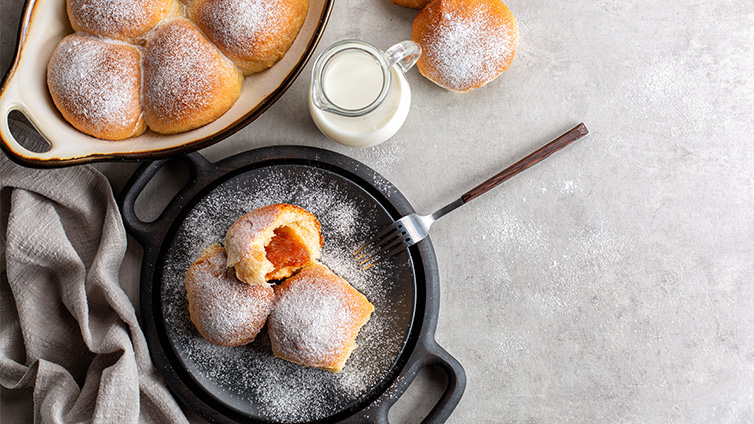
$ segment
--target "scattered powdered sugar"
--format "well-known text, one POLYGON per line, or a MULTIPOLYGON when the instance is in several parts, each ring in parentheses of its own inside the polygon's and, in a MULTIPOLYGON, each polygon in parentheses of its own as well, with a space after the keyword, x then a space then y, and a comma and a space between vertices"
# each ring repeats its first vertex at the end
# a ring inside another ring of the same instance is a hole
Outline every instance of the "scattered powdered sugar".
MULTIPOLYGON (((538 207, 530 208, 508 203, 499 207, 494 215, 481 209, 475 213, 475 219, 483 230, 473 234, 471 242, 481 250, 487 250, 503 259, 493 262, 482 278, 490 282, 495 291, 519 308, 530 308, 545 318, 574 312, 574 305, 584 300, 574 295, 574 286, 584 290, 586 284, 599 286, 603 282, 605 269, 624 260, 625 240, 608 225, 599 222, 602 218, 593 218, 583 221, 569 217, 560 220, 574 219, 574 222, 561 228, 546 228, 536 218, 538 209, 555 201, 540 203, 543 199, 570 196, 576 193, 576 184, 567 180, 554 183, 561 191, 552 194, 548 191, 537 200, 538 207)), ((595 293, 603 292, 605 287, 593 287, 595 293)))
MULTIPOLYGON (((407 157, 406 150, 409 140, 395 136, 385 142, 376 146, 355 150, 351 149, 347 152, 382 175, 389 175, 401 169, 407 157)), ((377 187, 381 190, 386 190, 387 188, 377 187)))
POLYGON ((479 2, 469 3, 471 7, 464 7, 463 1, 437 2, 429 6, 426 13, 430 14, 432 23, 425 30, 425 37, 420 42, 424 51, 423 57, 429 64, 421 68, 422 72, 435 82, 444 87, 458 91, 467 91, 473 87, 485 84, 495 78, 503 71, 514 55, 518 39, 518 33, 511 30, 499 15, 499 10, 493 6, 491 2, 479 2))
POLYGON ((296 166, 279 166, 249 171, 220 184, 188 211, 173 239, 162 266, 162 305, 168 336, 177 355, 202 387, 229 406, 253 417, 281 422, 302 422, 325 418, 357 403, 381 382, 402 350, 411 317, 406 315, 413 305, 413 283, 409 291, 400 281, 414 277, 406 255, 398 255, 365 272, 360 270, 350 252, 391 220, 370 196, 343 178, 323 170, 296 166), (226 231, 235 220, 248 211, 273 203, 292 203, 312 212, 322 224, 324 243, 320 261, 364 295, 376 308, 356 339, 357 347, 340 373, 305 367, 273 357, 266 326, 254 341, 246 346, 231 348, 213 345, 202 338, 190 322, 183 279, 186 271, 204 247, 223 240, 226 231))
MULTIPOLYGON (((642 62, 643 72, 632 74, 625 79, 626 86, 617 91, 618 96, 612 101, 625 107, 630 107, 638 119, 656 120, 655 126, 664 134, 673 139, 688 137, 691 133, 718 134, 722 131, 730 131, 727 125, 721 127, 715 105, 700 87, 715 87, 718 72, 710 72, 708 68, 696 66, 701 57, 705 55, 695 47, 688 54, 676 55, 659 52, 642 62)), ((725 136, 735 137, 735 135, 725 133, 725 136)))
POLYGON ((392 175, 401 169, 408 155, 406 155, 408 140, 395 136, 385 142, 371 147, 361 148, 357 150, 345 146, 337 145, 332 147, 337 152, 349 155, 355 159, 368 166, 375 171, 369 183, 382 192, 389 192, 396 189, 388 179, 392 175))
POLYGON ((134 48, 121 43, 114 43, 74 34, 63 39, 54 52, 48 67, 48 86, 59 107, 73 116, 74 120, 95 128, 99 131, 133 128, 141 117, 140 96, 141 75, 139 52, 134 48))
MULTIPOLYGON (((583 190, 580 186, 580 182, 572 180, 564 180, 557 182, 554 188, 555 193, 572 195, 583 190)), ((540 193, 546 193, 552 188, 545 182, 541 182, 542 185, 540 189, 540 193)))

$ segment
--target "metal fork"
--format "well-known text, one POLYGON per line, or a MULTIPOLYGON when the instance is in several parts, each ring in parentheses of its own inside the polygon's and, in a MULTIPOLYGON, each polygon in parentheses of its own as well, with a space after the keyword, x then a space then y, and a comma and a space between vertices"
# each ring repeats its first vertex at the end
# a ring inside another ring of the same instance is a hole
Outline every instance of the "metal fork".
POLYGON ((353 253, 363 271, 415 244, 426 237, 432 224, 438 219, 495 187, 507 180, 541 161, 557 151, 590 133, 583 122, 575 127, 520 160, 467 192, 458 199, 429 215, 420 215, 415 213, 405 216, 388 226, 373 238, 365 243, 353 253))

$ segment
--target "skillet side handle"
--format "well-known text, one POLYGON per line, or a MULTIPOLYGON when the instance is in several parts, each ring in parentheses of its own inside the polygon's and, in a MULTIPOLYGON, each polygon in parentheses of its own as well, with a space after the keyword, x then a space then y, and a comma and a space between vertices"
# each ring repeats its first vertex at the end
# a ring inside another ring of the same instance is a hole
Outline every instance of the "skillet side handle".
POLYGON ((355 415, 343 421, 343 423, 364 423, 389 424, 388 415, 392 407, 412 383, 421 370, 428 366, 439 366, 445 373, 448 379, 446 388, 438 401, 426 417, 422 420, 422 424, 444 423, 450 416, 462 397, 466 384, 466 374, 460 363, 432 339, 417 345, 414 352, 406 367, 392 386, 379 398, 372 404, 355 415))
POLYGON ((125 228, 130 233, 144 246, 148 244, 151 239, 150 235, 154 234, 153 230, 156 226, 158 219, 152 222, 145 222, 138 218, 135 212, 135 202, 146 186, 163 166, 167 163, 167 160, 160 160, 141 165, 134 173, 124 187, 118 201, 120 205, 121 214, 125 228))
POLYGON ((423 424, 436 423, 442 423, 446 421, 457 406, 465 390, 466 382, 466 375, 462 365, 443 348, 432 339, 432 343, 428 348, 430 354, 425 362, 425 366, 435 365, 441 368, 445 373, 448 379, 446 389, 436 404, 427 416, 422 422, 423 424))
POLYGON ((184 156, 180 156, 172 159, 163 159, 143 164, 136 170, 124 187, 118 201, 125 228, 131 234, 144 246, 154 246, 161 235, 161 231, 166 229, 168 217, 166 211, 179 199, 184 199, 188 191, 196 186, 199 178, 213 165, 198 153, 194 152, 184 156), (173 160, 180 160, 187 165, 190 173, 188 182, 171 200, 168 205, 154 221, 145 222, 138 218, 135 212, 135 202, 147 185, 163 166, 173 160))

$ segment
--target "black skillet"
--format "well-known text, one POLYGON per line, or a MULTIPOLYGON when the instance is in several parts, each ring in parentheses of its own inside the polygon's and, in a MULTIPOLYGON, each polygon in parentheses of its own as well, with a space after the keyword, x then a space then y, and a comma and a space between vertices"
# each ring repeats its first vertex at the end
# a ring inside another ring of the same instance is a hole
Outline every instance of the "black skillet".
POLYGON ((142 323, 153 360, 174 396, 210 422, 387 422, 388 412, 423 367, 436 365, 447 374, 447 388, 423 422, 444 422, 458 404, 465 388, 466 377, 462 366, 435 341, 440 291, 436 258, 429 238, 372 270, 379 277, 352 273, 350 281, 375 304, 375 315, 360 333, 359 345, 340 376, 291 364, 272 357, 263 331, 252 344, 240 348, 218 348, 204 342, 188 321, 181 275, 206 242, 221 241, 224 229, 246 208, 274 202, 292 202, 313 210, 322 223, 325 239, 322 261, 337 272, 349 274, 350 263, 336 252, 328 258, 327 250, 363 241, 397 218, 415 211, 398 190, 377 173, 359 162, 328 150, 280 145, 246 152, 215 163, 207 162, 198 152, 171 160, 184 161, 190 172, 189 181, 154 222, 142 222, 134 213, 134 204, 144 188, 168 160, 152 162, 139 167, 124 189, 120 201, 125 227, 144 247, 140 292, 142 323), (361 233, 356 237, 337 228, 350 228, 356 225, 361 233), (349 218, 353 225, 351 227, 341 224, 349 218), (373 282, 359 288, 360 280, 373 282))

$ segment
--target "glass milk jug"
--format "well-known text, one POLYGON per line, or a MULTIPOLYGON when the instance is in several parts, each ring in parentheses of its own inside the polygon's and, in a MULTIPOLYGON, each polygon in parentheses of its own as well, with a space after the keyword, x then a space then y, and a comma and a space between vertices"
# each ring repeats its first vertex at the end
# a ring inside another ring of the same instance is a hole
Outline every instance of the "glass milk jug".
POLYGON ((344 40, 331 45, 319 56, 314 65, 309 95, 309 110, 315 124, 328 138, 345 145, 357 147, 374 146, 392 137, 404 123, 410 109, 411 97, 410 88, 404 73, 415 64, 421 53, 421 47, 412 41, 404 41, 393 46, 384 52, 369 43, 357 40, 344 40))

